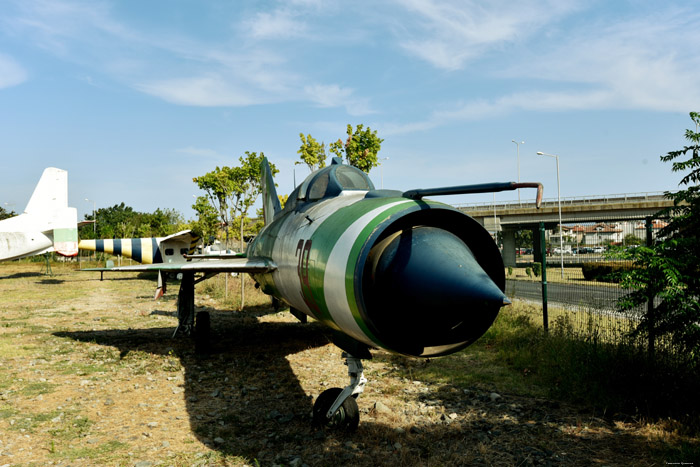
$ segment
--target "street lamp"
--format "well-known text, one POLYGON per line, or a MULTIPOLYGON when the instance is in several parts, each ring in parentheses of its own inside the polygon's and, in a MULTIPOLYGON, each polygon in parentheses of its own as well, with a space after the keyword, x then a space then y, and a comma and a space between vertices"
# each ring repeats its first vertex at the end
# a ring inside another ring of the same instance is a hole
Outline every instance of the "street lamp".
MULTIPOLYGON (((519 145, 521 144, 525 144, 525 142, 524 141, 518 142, 514 140, 511 141, 515 144, 516 144, 517 158, 517 182, 520 183, 520 172, 519 153, 519 145)), ((521 202, 519 187, 517 190, 518 194, 518 199, 520 205, 520 200, 521 202)))
POLYGON ((545 153, 541 152, 537 152, 537 155, 541 155, 556 158, 557 178, 558 200, 559 224, 560 250, 561 272, 561 277, 564 278, 563 253, 563 236, 561 207, 560 184, 559 156, 545 153))
POLYGON ((95 239, 96 237, 96 219, 95 215, 96 211, 96 205, 95 201, 85 198, 84 200, 88 202, 92 202, 93 204, 93 231, 95 235, 95 239))
MULTIPOLYGON (((382 190, 383 188, 383 167, 380 161, 379 167, 380 166, 381 187, 382 190)), ((382 161, 389 160, 389 157, 385 157, 380 160, 382 161)))

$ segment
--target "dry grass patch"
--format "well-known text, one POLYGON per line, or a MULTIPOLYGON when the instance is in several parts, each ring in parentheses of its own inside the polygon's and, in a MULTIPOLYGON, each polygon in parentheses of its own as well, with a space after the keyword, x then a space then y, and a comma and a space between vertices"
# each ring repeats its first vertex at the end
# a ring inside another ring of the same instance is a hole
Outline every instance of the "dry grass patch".
POLYGON ((197 356, 188 338, 171 339, 177 321, 174 315, 177 284, 172 284, 163 301, 153 302, 154 282, 134 274, 109 274, 101 283, 98 273, 83 273, 55 266, 53 282, 34 274, 39 264, 0 263, 0 294, 5 298, 0 325, 0 465, 147 465, 302 465, 496 465, 563 464, 650 465, 682 455, 681 445, 698 440, 659 422, 647 425, 631 420, 612 421, 595 417, 584 409, 544 398, 526 375, 497 362, 498 349, 484 342, 452 357, 427 361, 407 359, 379 351, 364 367, 369 383, 358 401, 362 418, 357 434, 341 435, 311 428, 311 410, 315 397, 329 387, 344 387, 349 380, 338 349, 330 344, 319 323, 299 324, 288 312, 275 313, 255 289, 245 291, 254 306, 242 313, 236 312, 235 279, 223 305, 215 288, 203 289, 205 282, 197 286, 196 307, 211 312, 213 332, 211 355, 197 356))

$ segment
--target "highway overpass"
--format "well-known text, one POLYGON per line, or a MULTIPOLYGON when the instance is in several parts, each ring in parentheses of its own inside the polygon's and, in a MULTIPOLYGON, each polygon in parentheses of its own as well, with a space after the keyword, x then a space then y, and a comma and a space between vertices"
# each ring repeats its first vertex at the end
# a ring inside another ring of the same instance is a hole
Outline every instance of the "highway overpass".
MULTIPOLYGON (((541 261, 541 255, 539 251, 539 223, 544 221, 546 230, 553 230, 559 222, 559 201, 555 198, 543 200, 541 208, 536 210, 534 200, 530 202, 513 201, 493 203, 483 203, 455 206, 460 210, 477 220, 489 231, 501 230, 503 241, 503 258, 506 266, 515 266, 516 257, 515 246, 515 232, 519 230, 533 230, 535 261, 541 261)), ((673 206, 673 202, 664 196, 663 192, 621 194, 566 198, 561 198, 561 215, 563 224, 606 222, 647 219, 667 207, 673 206)))

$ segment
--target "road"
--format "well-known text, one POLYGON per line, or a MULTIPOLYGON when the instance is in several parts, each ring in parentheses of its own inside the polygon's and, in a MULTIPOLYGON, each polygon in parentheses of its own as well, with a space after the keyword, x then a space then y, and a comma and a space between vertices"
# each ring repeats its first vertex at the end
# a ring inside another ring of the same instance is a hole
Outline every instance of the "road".
MULTIPOLYGON (((615 311, 615 305, 618 298, 625 294, 626 290, 608 286, 584 285, 566 283, 548 282, 548 303, 563 305, 569 307, 579 307, 596 310, 615 311)), ((542 288, 540 282, 515 280, 506 280, 506 292, 508 296, 540 303, 542 302, 542 288)))

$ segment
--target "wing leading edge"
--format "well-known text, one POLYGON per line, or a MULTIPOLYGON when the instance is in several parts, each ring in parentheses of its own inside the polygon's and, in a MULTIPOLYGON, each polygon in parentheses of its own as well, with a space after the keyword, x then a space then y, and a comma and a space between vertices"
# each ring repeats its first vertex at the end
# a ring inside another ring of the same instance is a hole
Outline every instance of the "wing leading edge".
POLYGON ((83 269, 83 271, 104 271, 127 272, 152 271, 189 272, 207 272, 211 273, 222 272, 255 273, 261 273, 275 271, 278 267, 272 262, 263 258, 228 258, 226 259, 216 259, 199 261, 195 261, 184 263, 167 263, 147 264, 124 266, 109 268, 95 268, 83 269))

